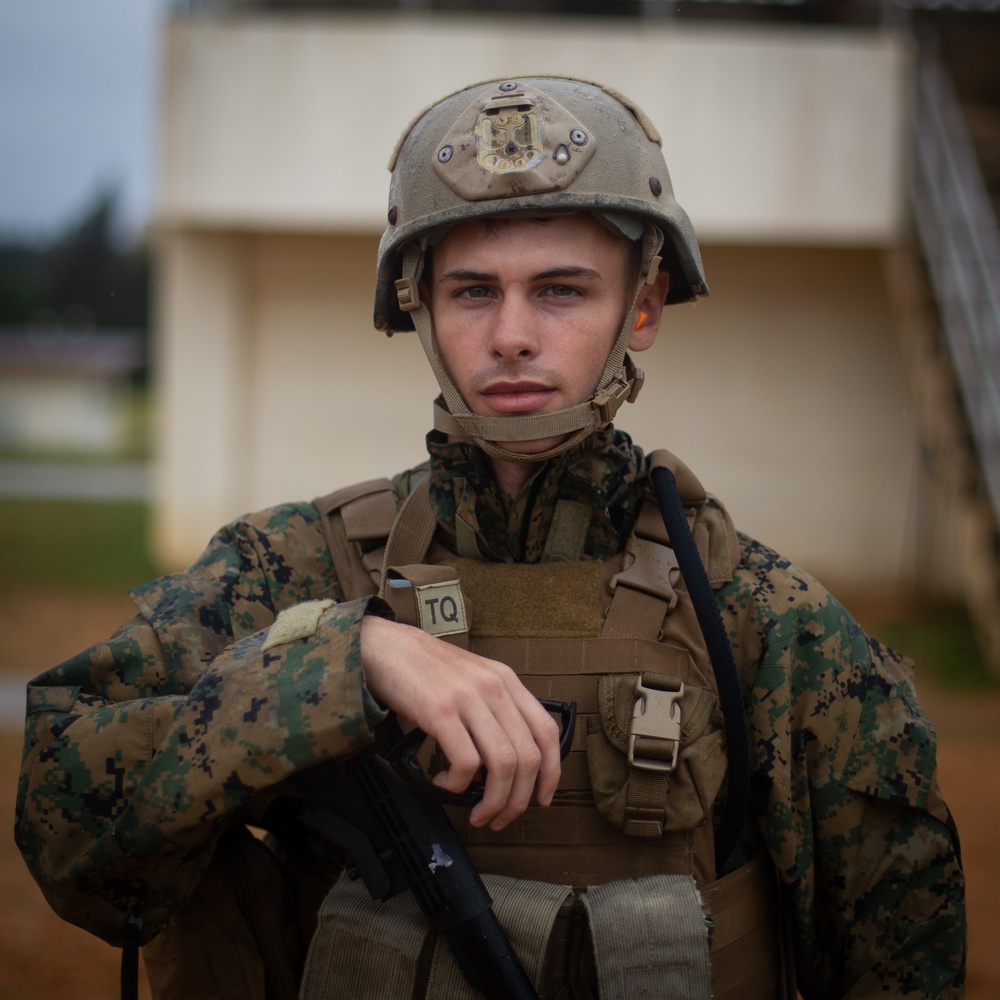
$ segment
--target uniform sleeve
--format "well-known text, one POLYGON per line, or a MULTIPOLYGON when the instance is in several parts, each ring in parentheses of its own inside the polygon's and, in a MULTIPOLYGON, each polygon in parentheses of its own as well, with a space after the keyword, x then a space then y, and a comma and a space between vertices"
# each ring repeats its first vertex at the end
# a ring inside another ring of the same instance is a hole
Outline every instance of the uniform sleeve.
POLYGON ((748 700, 754 773, 752 799, 764 842, 773 858, 792 909, 799 990, 804 998, 961 997, 965 964, 964 880, 960 863, 958 835, 937 783, 935 733, 917 701, 909 662, 868 637, 841 606, 814 581, 764 549, 756 554, 767 565, 767 576, 759 574, 751 599, 761 646, 757 669, 748 700))
POLYGON ((24 857, 51 905, 61 916, 118 945, 129 913, 143 899, 144 938, 152 937, 195 886, 210 861, 215 842, 256 794, 301 768, 364 746, 380 713, 365 691, 360 658, 360 623, 368 602, 337 603, 338 589, 319 534, 311 530, 312 508, 289 508, 230 527, 216 537, 200 561, 187 572, 141 587, 132 595, 141 613, 112 637, 37 678, 29 686, 25 748, 18 790, 16 837, 24 857))

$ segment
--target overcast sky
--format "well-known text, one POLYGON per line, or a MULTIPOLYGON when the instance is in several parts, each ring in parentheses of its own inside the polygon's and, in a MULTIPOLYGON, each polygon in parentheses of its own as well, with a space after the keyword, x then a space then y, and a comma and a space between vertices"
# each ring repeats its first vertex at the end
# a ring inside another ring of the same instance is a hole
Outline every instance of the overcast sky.
POLYGON ((119 183, 125 225, 135 231, 149 218, 153 184, 158 45, 156 27, 168 0, 0 0, 0 235, 46 236, 80 215, 102 183, 119 183))

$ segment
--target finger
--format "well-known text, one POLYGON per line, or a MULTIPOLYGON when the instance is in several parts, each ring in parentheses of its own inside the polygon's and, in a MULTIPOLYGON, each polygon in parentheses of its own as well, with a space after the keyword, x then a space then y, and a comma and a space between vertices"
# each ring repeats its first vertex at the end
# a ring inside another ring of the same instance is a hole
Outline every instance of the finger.
POLYGON ((518 766, 513 779, 507 803, 490 824, 493 829, 500 829, 527 808, 534 794, 541 805, 548 805, 557 787, 561 771, 561 762, 559 748, 559 727, 552 717, 528 691, 516 694, 517 704, 525 729, 517 731, 519 738, 513 742, 518 756, 518 766))
POLYGON ((548 806, 551 802, 560 780, 562 761, 560 749, 560 728, 553 716, 543 709, 544 715, 532 729, 537 744, 541 752, 541 759, 535 785, 535 795, 539 805, 548 806))
POLYGON ((527 801, 522 790, 524 778, 519 775, 523 770, 524 762, 514 742, 524 743, 524 739, 515 732, 518 727, 527 730, 519 716, 516 721, 501 722, 491 712, 481 715, 473 711, 474 718, 469 718, 468 723, 486 772, 483 797, 470 813, 470 823, 475 826, 485 825, 506 811, 511 810, 508 820, 526 807, 527 801), (512 792, 515 800, 511 804, 512 792))
MULTIPOLYGON (((558 727, 540 704, 512 674, 513 682, 509 702, 503 702, 498 713, 499 721, 509 742, 509 749, 500 746, 481 751, 486 759, 487 767, 492 768, 491 759, 495 754, 503 769, 497 776, 504 779, 489 790, 497 795, 486 802, 475 818, 488 824, 494 829, 501 829, 529 806, 537 785, 538 775, 547 755, 545 783, 546 793, 552 783, 551 766, 554 753, 556 771, 555 781, 558 782, 558 727), (499 808, 493 811, 494 803, 499 803, 499 808), (506 797, 501 803, 502 794, 506 797)), ((488 773, 487 784, 493 773, 492 769, 488 773)))
POLYGON ((479 752, 474 738, 465 721, 456 716, 453 720, 444 719, 439 716, 437 724, 424 729, 436 742, 447 763, 446 767, 435 775, 434 782, 452 792, 460 792, 466 790, 475 777, 480 774, 485 763, 479 752))

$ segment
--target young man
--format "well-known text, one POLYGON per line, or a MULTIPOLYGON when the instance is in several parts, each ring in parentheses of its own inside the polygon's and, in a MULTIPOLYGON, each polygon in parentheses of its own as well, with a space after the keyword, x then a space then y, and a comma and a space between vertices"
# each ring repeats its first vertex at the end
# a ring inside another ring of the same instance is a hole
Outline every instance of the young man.
POLYGON ((417 331, 441 388, 426 466, 396 477, 245 517, 222 530, 189 571, 135 589, 138 616, 112 637, 32 682, 17 842, 58 912, 117 945, 135 928, 159 997, 287 997, 349 997, 474 996, 405 895, 381 904, 330 868, 328 851, 296 823, 283 781, 315 764, 361 751, 392 712, 434 739, 443 762, 433 781, 457 793, 486 769, 482 800, 454 819, 524 965, 542 997, 794 996, 793 969, 803 997, 961 996, 964 971, 964 902, 956 833, 934 778, 934 735, 915 700, 908 665, 863 632, 817 583, 734 529, 724 509, 670 453, 643 454, 610 420, 642 382, 628 354, 653 345, 664 305, 707 294, 692 228, 673 198, 656 131, 638 108, 611 91, 573 80, 496 80, 447 97, 417 120, 394 155, 387 228, 377 262, 376 327, 417 331), (559 730, 539 697, 577 702, 577 732, 562 762, 559 730), (245 834, 244 823, 271 830, 269 849, 245 834))

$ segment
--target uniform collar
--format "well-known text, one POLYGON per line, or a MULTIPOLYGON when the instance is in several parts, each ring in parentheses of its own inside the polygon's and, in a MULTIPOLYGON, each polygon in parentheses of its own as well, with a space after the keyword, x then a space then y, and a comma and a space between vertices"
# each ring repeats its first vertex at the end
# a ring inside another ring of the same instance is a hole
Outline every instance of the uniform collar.
POLYGON ((472 443, 449 442, 444 435, 433 430, 426 439, 430 458, 430 500, 442 529, 459 553, 496 561, 532 563, 542 561, 557 505, 561 500, 579 506, 587 523, 582 558, 603 559, 618 552, 634 521, 643 491, 639 479, 644 457, 625 432, 609 427, 586 438, 579 446, 537 467, 514 498, 504 497, 495 482, 485 454, 472 443))

